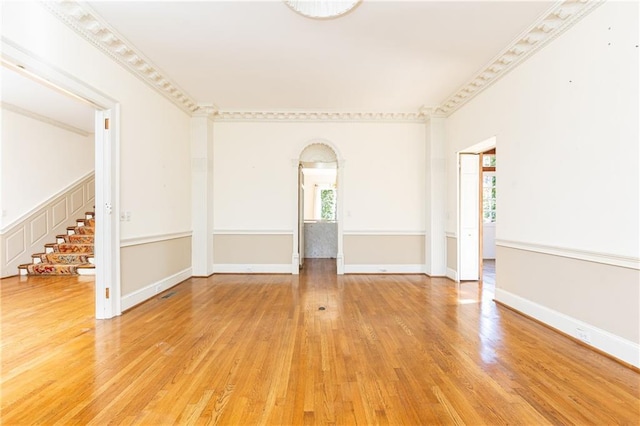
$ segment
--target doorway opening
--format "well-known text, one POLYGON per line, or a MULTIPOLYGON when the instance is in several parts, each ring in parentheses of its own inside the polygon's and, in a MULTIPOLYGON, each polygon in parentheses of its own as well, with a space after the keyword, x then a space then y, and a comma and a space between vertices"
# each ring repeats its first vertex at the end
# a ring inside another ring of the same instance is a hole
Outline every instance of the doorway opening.
POLYGON ((95 194, 94 198, 96 218, 94 248, 95 270, 95 319, 105 319, 114 317, 121 314, 120 299, 120 257, 119 222, 114 211, 118 211, 119 199, 119 103, 84 82, 45 62, 32 53, 6 40, 2 40, 2 65, 41 83, 51 89, 63 93, 94 108, 94 146, 95 194))
POLYGON ((495 240, 497 203, 496 198, 496 138, 492 137, 478 144, 472 146, 458 153, 459 174, 458 179, 458 241, 457 245, 458 257, 458 281, 482 281, 485 273, 484 260, 487 259, 487 276, 493 281, 495 274, 495 240))
POLYGON ((496 216, 497 208, 496 197, 497 193, 496 186, 497 182, 496 175, 496 148, 480 153, 481 178, 481 216, 480 227, 481 241, 479 261, 480 261, 480 279, 483 281, 490 281, 495 282, 496 234, 496 216))
POLYGON ((340 161, 334 148, 325 142, 316 142, 308 145, 303 149, 297 161, 297 209, 293 253, 293 271, 294 275, 305 266, 305 259, 335 259, 337 274, 343 274, 342 245, 342 225, 341 221, 342 203, 341 172, 340 161))

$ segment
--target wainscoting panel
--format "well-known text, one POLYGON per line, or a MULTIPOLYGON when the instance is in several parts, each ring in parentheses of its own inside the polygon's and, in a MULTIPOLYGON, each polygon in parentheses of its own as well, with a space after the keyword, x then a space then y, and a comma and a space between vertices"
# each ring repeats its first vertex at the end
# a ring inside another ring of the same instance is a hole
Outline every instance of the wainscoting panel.
POLYGON ((76 214, 80 210, 81 210, 84 204, 85 199, 84 194, 84 186, 76 189, 71 195, 71 214, 76 214))
POLYGON ((44 211, 38 216, 33 219, 30 224, 31 229, 30 236, 30 243, 33 244, 37 242, 45 236, 46 236, 48 228, 48 219, 47 221, 48 212, 44 211))
POLYGON ((63 198, 57 203, 53 205, 52 209, 52 227, 56 227, 63 223, 68 218, 67 211, 67 198, 63 198))
POLYGON ((637 317, 640 310, 640 272, 636 269, 497 245, 496 300, 514 308, 584 342, 636 366, 640 366, 640 354, 638 350, 640 342, 640 322, 637 317))
MULTIPOLYGON (((214 234, 213 241, 214 271, 223 272, 221 268, 225 265, 243 265, 237 267, 246 272, 250 272, 251 267, 256 272, 264 272, 264 267, 259 271, 255 270, 256 265, 289 265, 287 271, 291 271, 291 261, 293 241, 292 234, 214 234)), ((277 269, 280 273, 281 266, 273 269, 277 269)))
POLYGON ((343 238, 344 252, 345 273, 425 273, 425 234, 421 233, 409 233, 397 235, 392 235, 385 233, 364 235, 364 234, 345 234, 343 238))
POLYGON ((7 237, 5 251, 6 255, 5 262, 7 263, 12 262, 19 256, 25 252, 27 246, 26 241, 26 231, 24 227, 21 227, 7 237))
POLYGON ((191 273, 191 236, 176 238, 169 236, 164 240, 154 239, 154 242, 147 242, 121 247, 121 287, 122 300, 121 306, 123 310, 128 309, 137 304, 142 302, 190 277, 191 273))
POLYGON ((55 235, 66 233, 66 228, 75 224, 77 219, 84 217, 84 211, 93 211, 94 197, 87 194, 94 194, 94 173, 92 172, 51 197, 0 231, 0 246, 3 250, 0 267, 0 278, 18 274, 17 265, 32 262, 31 255, 35 253, 44 252, 44 244, 56 241, 55 235))

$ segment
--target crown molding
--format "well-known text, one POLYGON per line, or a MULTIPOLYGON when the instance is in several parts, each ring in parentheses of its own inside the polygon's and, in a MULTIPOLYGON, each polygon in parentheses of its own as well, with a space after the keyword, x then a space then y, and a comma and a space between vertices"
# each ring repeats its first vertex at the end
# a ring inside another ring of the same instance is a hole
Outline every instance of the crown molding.
POLYGON ((180 108, 191 115, 198 109, 197 103, 174 82, 169 79, 162 71, 139 51, 135 46, 116 31, 93 10, 88 5, 71 0, 61 1, 42 1, 43 5, 65 24, 86 40, 113 59, 134 75, 163 95, 180 108))
POLYGON ((505 49, 488 63, 471 79, 432 111, 448 116, 486 89, 540 49, 571 27, 599 5, 603 4, 605 0, 564 0, 557 3, 542 15, 537 21, 521 34, 505 49))
POLYGON ((51 1, 41 0, 47 9, 77 33, 190 115, 207 116, 216 121, 321 122, 400 122, 423 123, 434 117, 447 117, 505 75, 537 51, 575 24, 583 17, 606 0, 560 0, 517 38, 504 50, 490 61, 465 84, 438 106, 426 108, 422 107, 416 112, 337 112, 315 111, 219 111, 214 105, 200 105, 173 82, 164 73, 86 4, 71 0, 61 0, 51 1))
POLYGON ((16 113, 47 124, 52 125, 70 132, 86 137, 93 135, 94 133, 82 129, 65 123, 47 116, 42 115, 9 103, 4 102, 0 102, 0 108, 16 113))
POLYGON ((267 121, 271 122, 275 121, 284 122, 298 121, 325 122, 405 122, 424 123, 428 116, 423 112, 334 112, 312 111, 292 111, 288 112, 282 111, 220 111, 214 117, 215 121, 267 121))

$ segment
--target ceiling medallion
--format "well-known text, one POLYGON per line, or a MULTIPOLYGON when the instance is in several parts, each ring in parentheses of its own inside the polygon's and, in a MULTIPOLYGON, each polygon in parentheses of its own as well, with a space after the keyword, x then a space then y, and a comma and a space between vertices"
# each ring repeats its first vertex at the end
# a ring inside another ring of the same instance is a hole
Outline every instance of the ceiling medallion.
POLYGON ((359 4, 361 0, 283 0, 294 11, 306 17, 316 19, 328 19, 341 16, 354 9, 359 4))

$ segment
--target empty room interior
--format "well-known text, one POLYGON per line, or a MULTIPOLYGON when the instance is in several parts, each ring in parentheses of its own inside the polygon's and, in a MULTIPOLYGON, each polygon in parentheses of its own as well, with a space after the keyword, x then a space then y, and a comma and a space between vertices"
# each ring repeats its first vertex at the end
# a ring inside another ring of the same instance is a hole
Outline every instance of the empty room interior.
POLYGON ((417 1, 385 0, 147 1, 26 1, 1 1, 0 282, 0 422, 4 424, 280 424, 413 424, 640 424, 640 190, 639 5, 637 1, 417 1))

